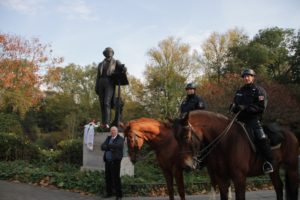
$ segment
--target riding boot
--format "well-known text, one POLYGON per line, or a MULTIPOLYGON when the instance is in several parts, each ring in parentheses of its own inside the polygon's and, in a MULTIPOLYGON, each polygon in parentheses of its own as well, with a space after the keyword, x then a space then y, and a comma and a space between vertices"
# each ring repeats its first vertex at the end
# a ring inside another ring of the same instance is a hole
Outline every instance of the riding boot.
POLYGON ((269 174, 267 173, 271 173, 274 171, 273 168, 273 157, 271 149, 269 140, 268 139, 263 130, 264 129, 256 129, 255 131, 257 136, 259 140, 259 147, 264 158, 266 160, 263 165, 263 169, 264 173, 269 174))

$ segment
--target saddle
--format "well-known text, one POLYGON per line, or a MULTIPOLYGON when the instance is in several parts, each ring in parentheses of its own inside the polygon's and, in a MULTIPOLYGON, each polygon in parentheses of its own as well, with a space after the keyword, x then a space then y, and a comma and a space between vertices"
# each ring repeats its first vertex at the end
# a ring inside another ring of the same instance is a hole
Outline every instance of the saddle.
POLYGON ((284 137, 283 138, 283 134, 282 131, 280 127, 277 123, 273 122, 271 123, 270 123, 264 126, 263 127, 264 130, 270 140, 271 147, 274 147, 280 145, 282 141, 284 137))
MULTIPOLYGON (((271 148, 274 149, 279 148, 282 141, 284 137, 283 136, 282 131, 280 127, 277 123, 273 122, 263 126, 263 129, 266 135, 267 135, 270 142, 271 148)), ((248 138, 250 143, 251 143, 252 148, 256 153, 256 148, 254 144, 256 143, 255 141, 256 139, 254 134, 254 130, 250 127, 242 123, 241 124, 245 131, 245 134, 247 134, 247 138, 248 138)))

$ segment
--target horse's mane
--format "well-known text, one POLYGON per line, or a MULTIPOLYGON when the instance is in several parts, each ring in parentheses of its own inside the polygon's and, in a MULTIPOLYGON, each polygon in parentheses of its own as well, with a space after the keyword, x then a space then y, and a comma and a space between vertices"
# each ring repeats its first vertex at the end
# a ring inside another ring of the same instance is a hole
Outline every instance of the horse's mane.
POLYGON ((160 132, 160 127, 162 124, 162 122, 156 120, 151 118, 141 118, 137 119, 129 121, 129 126, 131 130, 134 130, 140 132, 140 135, 142 132, 146 132, 152 134, 159 134, 160 132))
POLYGON ((130 126, 132 124, 134 124, 147 123, 160 124, 160 122, 156 120, 151 118, 147 118, 143 117, 143 118, 136 119, 129 121, 130 126))

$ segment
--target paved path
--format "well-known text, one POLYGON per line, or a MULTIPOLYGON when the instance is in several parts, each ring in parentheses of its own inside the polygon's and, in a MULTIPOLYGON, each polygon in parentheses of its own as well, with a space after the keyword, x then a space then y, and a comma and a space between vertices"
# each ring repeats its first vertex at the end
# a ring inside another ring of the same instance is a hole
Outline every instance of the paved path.
MULTIPOLYGON (((100 200, 104 199, 99 196, 93 195, 90 196, 72 192, 51 188, 44 188, 27 184, 4 181, 0 181, 0 200, 100 200)), ((271 190, 267 190, 265 191, 249 192, 245 195, 247 200, 275 200, 275 192, 271 190)), ((124 197, 123 200, 168 200, 168 197, 124 197)), ((187 196, 187 200, 206 200, 210 199, 210 195, 190 195, 192 196, 187 196)), ((179 200, 179 197, 176 197, 176 200, 179 200)), ((109 200, 115 198, 110 198, 109 200)))

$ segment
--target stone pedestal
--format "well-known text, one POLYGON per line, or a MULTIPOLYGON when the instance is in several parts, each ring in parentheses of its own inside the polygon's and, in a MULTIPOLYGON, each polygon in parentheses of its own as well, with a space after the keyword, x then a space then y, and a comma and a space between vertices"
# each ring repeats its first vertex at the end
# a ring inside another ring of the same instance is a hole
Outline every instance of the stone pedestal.
MULTIPOLYGON (((88 170, 95 171, 93 170, 104 171, 105 169, 105 164, 103 160, 104 151, 102 151, 100 146, 105 140, 110 133, 108 132, 101 133, 97 132, 95 132, 93 149, 92 151, 87 148, 86 144, 83 144, 83 165, 80 170, 88 170)), ((120 172, 121 176, 126 175, 133 176, 134 174, 134 166, 131 162, 128 156, 127 149, 127 142, 125 138, 124 149, 124 156, 121 162, 121 170, 120 172)), ((122 136, 123 136, 123 133, 118 133, 122 136)))

